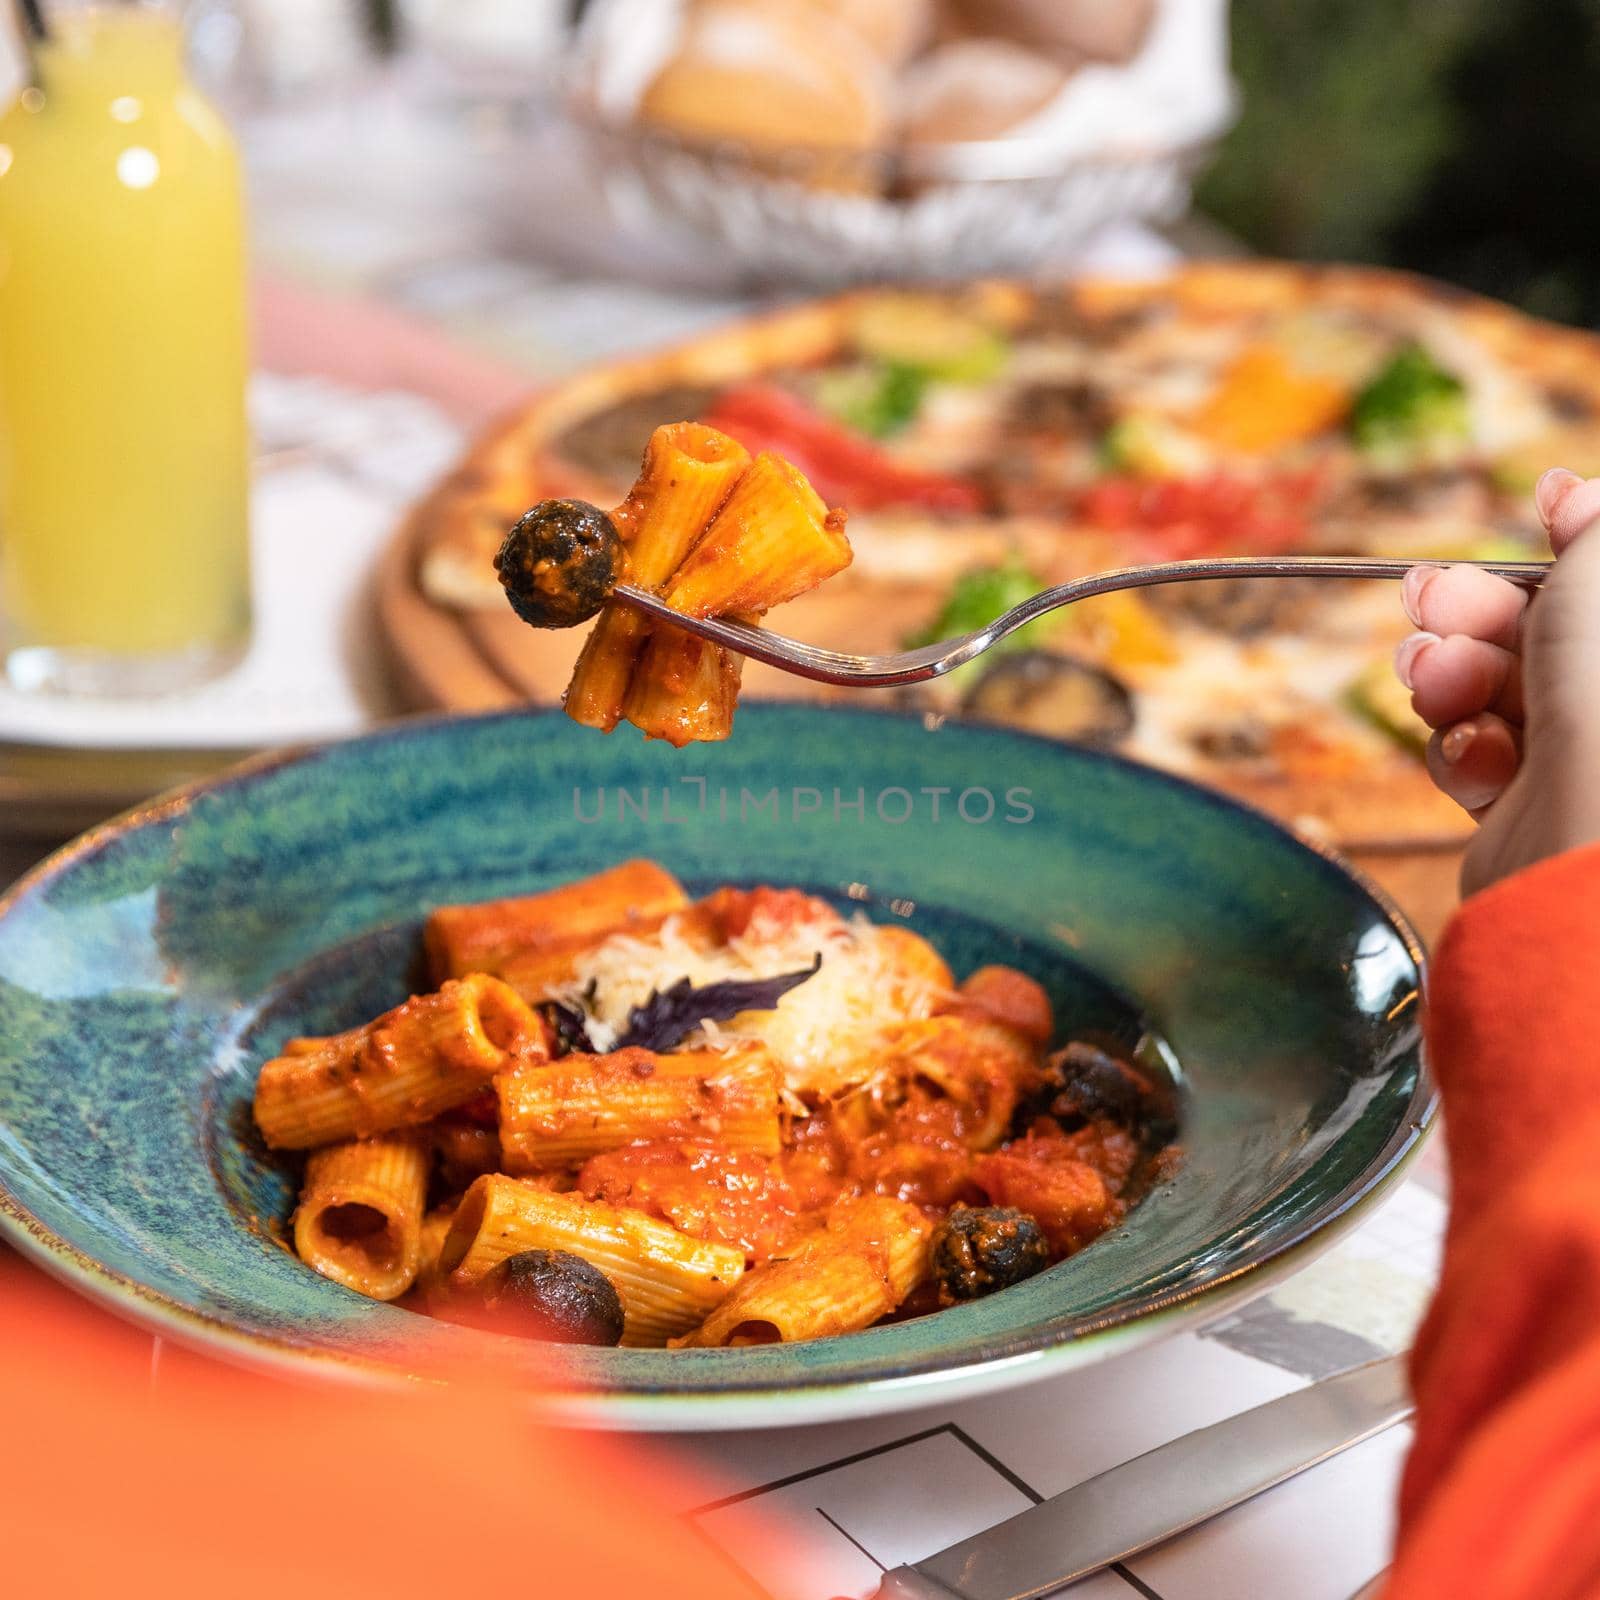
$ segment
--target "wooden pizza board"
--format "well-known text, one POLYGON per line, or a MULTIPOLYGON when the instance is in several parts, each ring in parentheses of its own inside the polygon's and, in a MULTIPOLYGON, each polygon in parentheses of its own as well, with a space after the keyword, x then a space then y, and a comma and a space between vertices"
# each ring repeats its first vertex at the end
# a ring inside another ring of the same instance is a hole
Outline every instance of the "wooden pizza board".
MULTIPOLYGON (((479 711, 558 702, 582 642, 583 630, 543 633, 527 628, 510 612, 464 612, 436 604, 423 593, 416 580, 421 531, 409 518, 386 549, 375 579, 380 628, 390 653, 398 687, 413 710, 479 711)), ((1346 857, 1394 900, 1430 945, 1457 902, 1461 841, 1407 848, 1350 850, 1346 857)), ((925 597, 909 586, 897 615, 886 614, 878 594, 820 590, 784 608, 784 629, 804 638, 850 638, 866 651, 896 649, 906 613, 924 614, 937 606, 939 590, 931 587, 925 597)), ((893 691, 826 690, 752 662, 743 676, 743 693, 752 698, 841 698, 885 704, 893 691)))

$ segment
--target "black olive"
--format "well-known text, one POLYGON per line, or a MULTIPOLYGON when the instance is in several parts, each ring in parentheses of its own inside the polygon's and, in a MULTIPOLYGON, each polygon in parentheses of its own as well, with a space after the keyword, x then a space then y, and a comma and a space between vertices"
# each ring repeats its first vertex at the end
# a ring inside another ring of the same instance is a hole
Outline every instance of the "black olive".
POLYGON ((1030 649, 998 658, 964 697, 963 711, 980 720, 996 722, 1100 747, 1116 744, 1132 730, 1134 719, 1133 701, 1127 689, 1107 672, 1071 657, 1030 649))
POLYGON ((565 628, 584 622, 599 612, 620 579, 623 565, 623 544, 611 519, 597 507, 577 500, 548 500, 527 511, 510 530, 494 562, 510 604, 523 621, 540 628, 565 628))
POLYGON ((1067 1126, 1085 1121, 1107 1120, 1131 1128, 1139 1121, 1151 1085, 1133 1068, 1087 1042, 1072 1042, 1048 1058, 1045 1069, 1049 1100, 1047 1113, 1067 1126))
POLYGON ((930 1261, 942 1306, 977 1298, 1022 1281, 1049 1266, 1049 1247, 1036 1220, 1013 1208, 956 1206, 935 1230, 930 1243, 930 1261))
POLYGON ((624 1316, 620 1295, 605 1274, 587 1260, 569 1252, 535 1249, 510 1256, 484 1278, 482 1294, 491 1325, 527 1337, 572 1344, 616 1346, 622 1337, 624 1316))
POLYGON ((1177 1111, 1172 1088, 1155 1075, 1088 1042, 1073 1041, 1046 1059, 1039 1087, 1019 1104, 1011 1124, 1014 1137, 1025 1133, 1037 1118, 1048 1117, 1069 1133, 1088 1123, 1111 1123, 1137 1138, 1147 1152, 1154 1152, 1177 1136, 1177 1111))

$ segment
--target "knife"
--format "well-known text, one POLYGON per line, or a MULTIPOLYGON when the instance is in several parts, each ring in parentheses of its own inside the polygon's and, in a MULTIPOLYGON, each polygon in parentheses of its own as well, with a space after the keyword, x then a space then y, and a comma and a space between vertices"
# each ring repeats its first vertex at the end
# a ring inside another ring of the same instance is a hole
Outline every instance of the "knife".
POLYGON ((1178 1438, 1042 1502, 993 1527, 919 1561, 887 1572, 873 1600, 1033 1600, 1181 1533, 1410 1417, 1412 1413, 1403 1355, 1367 1363, 1178 1438))

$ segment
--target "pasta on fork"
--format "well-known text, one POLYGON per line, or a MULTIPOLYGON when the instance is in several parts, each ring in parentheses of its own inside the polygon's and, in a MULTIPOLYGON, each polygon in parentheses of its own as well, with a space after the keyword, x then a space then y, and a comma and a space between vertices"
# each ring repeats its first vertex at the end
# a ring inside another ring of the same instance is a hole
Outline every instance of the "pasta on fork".
POLYGON ((622 720, 675 745, 725 739, 730 734, 743 661, 724 648, 606 600, 620 581, 653 591, 685 615, 755 622, 770 608, 807 593, 851 563, 843 510, 829 510, 800 471, 770 451, 753 457, 733 439, 697 422, 659 426, 649 440, 639 477, 625 500, 609 514, 582 502, 551 499, 531 509, 513 527, 495 560, 502 584, 517 614, 534 626, 564 628, 600 614, 576 665, 564 702, 567 714, 578 723, 610 733, 622 720))
MULTIPOLYGON (((349 1290, 458 1321, 544 1338, 639 1347, 735 1347, 836 1336, 1004 1289, 1078 1251, 1113 1224, 1174 1159, 1170 1091, 1124 1057, 1081 1039, 1053 1049, 1057 1025, 1046 989, 1019 969, 984 965, 959 982, 937 950, 905 924, 879 925, 796 889, 724 887, 695 900, 658 864, 639 860, 542 893, 434 910, 422 942, 436 989, 330 1038, 292 1038, 259 1071, 255 1118, 269 1146, 307 1157, 291 1242, 306 1265, 349 1290)), ((731 560, 715 547, 678 569, 686 593, 734 594, 733 579, 705 579, 731 560)))

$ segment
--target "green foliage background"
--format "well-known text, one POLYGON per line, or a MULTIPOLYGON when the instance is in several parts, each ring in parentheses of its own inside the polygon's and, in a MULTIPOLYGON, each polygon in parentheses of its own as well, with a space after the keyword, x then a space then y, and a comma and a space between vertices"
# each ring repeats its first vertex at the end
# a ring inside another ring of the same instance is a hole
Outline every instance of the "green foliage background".
POLYGON ((1515 301, 1538 313, 1576 322, 1600 321, 1600 0, 1233 0, 1234 69, 1243 93, 1242 116, 1197 191, 1198 205, 1258 252, 1295 258, 1356 260, 1409 267, 1515 301))

